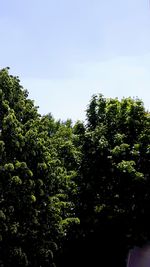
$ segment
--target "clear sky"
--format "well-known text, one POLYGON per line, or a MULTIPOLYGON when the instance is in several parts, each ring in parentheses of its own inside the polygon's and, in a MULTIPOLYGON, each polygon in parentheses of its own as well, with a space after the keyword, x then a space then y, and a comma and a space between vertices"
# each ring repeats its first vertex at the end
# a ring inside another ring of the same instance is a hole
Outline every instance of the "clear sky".
POLYGON ((22 84, 29 92, 29 97, 35 100, 35 104, 40 106, 39 111, 42 115, 50 112, 57 118, 65 119, 70 118, 74 120, 85 118, 85 109, 92 95, 96 93, 101 93, 106 97, 118 97, 137 96, 143 100, 146 108, 150 110, 150 9, 149 0, 0 0, 0 68, 8 66, 11 68, 11 74, 19 76, 22 84))

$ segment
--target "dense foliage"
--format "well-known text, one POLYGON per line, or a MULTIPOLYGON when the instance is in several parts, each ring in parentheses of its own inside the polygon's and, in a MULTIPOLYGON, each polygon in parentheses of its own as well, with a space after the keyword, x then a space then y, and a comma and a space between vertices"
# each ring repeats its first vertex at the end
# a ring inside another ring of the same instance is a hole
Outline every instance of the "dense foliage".
POLYGON ((19 83, 19 79, 9 75, 7 69, 0 71, 0 205, 1 233, 1 266, 53 266, 54 253, 61 244, 61 240, 67 233, 70 226, 79 221, 75 216, 74 209, 74 204, 71 200, 76 193, 76 186, 72 179, 76 176, 75 171, 70 168, 67 169, 61 158, 62 149, 57 150, 57 146, 66 146, 63 141, 67 125, 61 126, 59 122, 55 123, 51 116, 40 117, 33 103, 28 97, 27 91, 23 90, 19 83), (61 132, 60 136, 57 132, 61 132))
POLYGON ((149 229, 150 217, 150 144, 150 114, 144 108, 142 101, 138 99, 125 98, 120 101, 117 99, 106 99, 101 95, 93 97, 87 110, 87 125, 83 140, 82 133, 82 155, 80 185, 80 200, 79 215, 81 222, 81 228, 86 238, 86 243, 89 242, 86 253, 89 250, 91 265, 95 266, 98 261, 104 261, 106 266, 125 266, 125 260, 128 251, 132 246, 144 244, 150 240, 150 233, 149 229), (99 258, 101 250, 101 259, 99 258))
POLYGON ((1 240, 0 247, 1 251, 0 266, 30 266, 34 267, 59 266, 100 266, 105 262, 104 266, 111 266, 122 267, 126 265, 126 257, 129 249, 136 245, 140 246, 150 240, 150 167, 150 113, 146 111, 141 100, 128 98, 124 98, 120 101, 116 99, 106 99, 101 95, 93 96, 89 104, 85 123, 78 121, 74 126, 70 120, 64 122, 54 120, 51 114, 40 116, 32 100, 28 99, 28 93, 20 84, 18 77, 11 76, 6 68, 0 71, 0 222, 1 240))

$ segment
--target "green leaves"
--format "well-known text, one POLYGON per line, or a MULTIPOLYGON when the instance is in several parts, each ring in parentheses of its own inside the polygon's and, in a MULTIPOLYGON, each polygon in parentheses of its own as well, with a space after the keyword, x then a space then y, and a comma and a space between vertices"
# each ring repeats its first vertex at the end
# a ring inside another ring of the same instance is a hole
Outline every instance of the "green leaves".
POLYGON ((11 182, 15 185, 21 185, 22 184, 22 180, 18 177, 20 176, 14 176, 11 178, 11 182))
POLYGON ((117 166, 118 169, 124 173, 128 173, 131 174, 135 172, 135 167, 134 169, 135 163, 134 161, 126 161, 124 160, 120 162, 117 166))
POLYGON ((4 166, 4 170, 12 172, 14 171, 14 165, 11 163, 6 164, 4 166))
MULTIPOLYGON (((143 242, 145 242, 145 238, 150 239, 150 234, 148 225, 149 217, 150 186, 149 179, 149 172, 150 156, 149 152, 150 136, 150 128, 149 115, 145 110, 142 101, 138 99, 124 98, 120 101, 117 99, 105 99, 101 94, 92 98, 87 110, 87 123, 84 134, 82 137, 81 149, 82 153, 80 171, 80 175, 78 181, 80 195, 79 208, 78 210, 81 221, 83 235, 89 237, 88 232, 101 233, 101 229, 106 225, 105 236, 112 225, 115 230, 116 243, 114 243, 118 250, 123 242, 125 251, 131 243, 141 241, 141 236, 143 236, 143 242), (118 224, 122 231, 118 231, 118 224)), ((110 232, 110 241, 113 234, 110 232)), ((98 239, 101 240, 101 235, 98 239)))
POLYGON ((18 78, 9 75, 7 68, 0 71, 0 170, 0 186, 1 210, 0 214, 2 223, 1 226, 1 248, 2 260, 0 264, 10 266, 52 266, 56 251, 56 247, 60 247, 63 239, 68 233, 68 225, 77 223, 73 198, 77 192, 74 180, 76 174, 74 167, 78 159, 78 154, 73 142, 73 135, 71 126, 71 122, 61 123, 54 120, 50 114, 42 117, 37 113, 37 108, 32 100, 28 99, 28 92, 23 89, 18 78))
POLYGON ((8 69, 2 69, 0 73, 0 207, 1 231, 0 236, 2 260, 0 264, 6 266, 39 266, 43 267, 54 266, 54 262, 61 251, 65 256, 67 246, 79 245, 78 252, 85 249, 87 255, 86 247, 89 243, 92 260, 94 258, 97 240, 99 244, 98 248, 102 252, 108 240, 116 252, 121 247, 125 252, 130 245, 150 239, 149 225, 150 221, 150 181, 149 177, 150 151, 150 117, 149 112, 145 111, 142 101, 138 99, 124 98, 120 101, 116 99, 106 99, 101 94, 93 96, 87 109, 87 116, 86 123, 79 121, 74 125, 68 120, 64 122, 55 120, 51 114, 40 116, 32 100, 28 99, 28 92, 21 86, 18 78, 8 74, 8 69))

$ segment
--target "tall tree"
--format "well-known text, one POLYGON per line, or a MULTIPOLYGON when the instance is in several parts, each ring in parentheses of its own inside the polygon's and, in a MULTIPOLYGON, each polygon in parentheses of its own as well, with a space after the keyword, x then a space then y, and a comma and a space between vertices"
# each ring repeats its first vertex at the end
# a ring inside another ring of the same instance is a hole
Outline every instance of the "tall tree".
POLYGON ((7 68, 0 71, 0 197, 1 241, 0 245, 2 258, 1 256, 0 266, 30 266, 39 267, 54 266, 55 256, 58 248, 60 247, 62 238, 66 236, 71 225, 79 222, 75 216, 74 211, 74 205, 69 198, 68 192, 76 189, 72 180, 73 174, 69 172, 59 158, 59 152, 53 144, 51 135, 56 133, 59 123, 56 123, 52 118, 42 117, 39 115, 33 101, 29 99, 27 91, 23 89, 18 78, 10 75, 7 68))
POLYGON ((82 158, 80 170, 80 178, 78 182, 78 186, 80 190, 80 197, 78 210, 78 214, 81 221, 80 228, 83 243, 81 243, 84 260, 87 259, 86 266, 97 266, 95 263, 104 260, 106 267, 110 264, 114 266, 125 266, 125 258, 130 247, 144 243, 150 239, 149 223, 150 187, 149 183, 150 179, 149 173, 150 155, 149 147, 150 145, 150 114, 144 108, 142 101, 138 99, 125 98, 120 101, 117 99, 106 99, 101 95, 92 98, 87 111, 87 123, 84 135, 79 133, 79 139, 82 139, 81 152, 82 150, 82 158))

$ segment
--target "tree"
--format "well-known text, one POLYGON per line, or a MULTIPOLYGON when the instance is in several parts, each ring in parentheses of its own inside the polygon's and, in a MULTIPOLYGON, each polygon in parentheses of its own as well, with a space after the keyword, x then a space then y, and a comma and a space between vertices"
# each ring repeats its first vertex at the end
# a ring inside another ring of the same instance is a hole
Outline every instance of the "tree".
POLYGON ((78 121, 73 126, 71 120, 57 122, 50 113, 44 116, 38 115, 38 107, 35 107, 34 102, 28 98, 28 93, 20 84, 19 78, 9 74, 8 69, 1 69, 0 74, 0 221, 0 252, 2 256, 0 260, 0 266, 22 266, 35 267, 58 266, 98 266, 104 261, 106 266, 124 267, 128 250, 135 245, 141 245, 150 240, 149 224, 150 220, 150 178, 149 174, 150 156, 150 114, 145 109, 141 99, 124 98, 120 101, 116 99, 106 99, 101 95, 93 96, 87 109, 86 123, 78 121))
POLYGON ((142 101, 138 99, 125 98, 120 101, 117 99, 106 99, 101 95, 92 98, 87 111, 87 123, 85 133, 81 135, 82 141, 81 152, 82 150, 82 157, 80 171, 80 178, 77 185, 80 189, 80 197, 78 211, 78 215, 81 221, 80 228, 82 239, 82 255, 87 259, 86 266, 96 266, 96 262, 104 260, 106 267, 110 264, 114 266, 125 266, 125 258, 130 247, 143 244, 150 239, 149 222, 150 188, 149 184, 150 178, 149 174, 150 152, 149 148, 150 144, 150 114, 144 108, 142 101))
POLYGON ((39 267, 54 266, 55 256, 58 248, 61 246, 62 238, 66 236, 70 227, 80 221, 75 217, 74 210, 74 205, 69 198, 68 192, 76 189, 72 180, 73 174, 67 170, 59 158, 59 152, 53 142, 52 137, 57 131, 59 123, 54 121, 51 116, 41 117, 38 113, 33 101, 28 98, 28 93, 20 84, 19 78, 8 74, 8 69, 2 69, 0 72, 0 194, 1 242, 0 246, 2 258, 0 264, 2 266, 30 266, 39 267))

